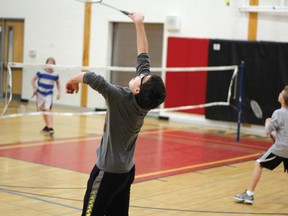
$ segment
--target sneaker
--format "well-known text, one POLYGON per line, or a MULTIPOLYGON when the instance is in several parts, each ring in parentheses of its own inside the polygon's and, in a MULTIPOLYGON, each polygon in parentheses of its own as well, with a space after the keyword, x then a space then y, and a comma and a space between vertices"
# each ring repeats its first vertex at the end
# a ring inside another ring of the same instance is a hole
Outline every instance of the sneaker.
POLYGON ((52 128, 48 128, 48 133, 51 135, 55 134, 54 133, 54 129, 52 128))
POLYGON ((47 126, 46 126, 40 131, 43 133, 49 133, 49 130, 47 126))
POLYGON ((236 202, 239 202, 247 204, 253 204, 254 200, 254 196, 253 195, 249 196, 246 191, 244 193, 240 194, 238 194, 234 195, 234 198, 236 202))

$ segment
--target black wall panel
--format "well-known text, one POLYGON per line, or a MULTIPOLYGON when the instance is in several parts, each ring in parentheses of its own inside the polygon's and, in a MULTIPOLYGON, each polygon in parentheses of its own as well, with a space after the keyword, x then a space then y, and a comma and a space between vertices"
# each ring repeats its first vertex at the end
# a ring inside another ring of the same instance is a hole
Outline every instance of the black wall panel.
MULTIPOLYGON (((281 106, 278 102, 278 95, 284 87, 286 85, 288 85, 288 43, 261 42, 241 41, 219 40, 210 40, 209 49, 209 66, 240 65, 241 61, 245 62, 244 72, 243 95, 242 122, 252 124, 261 124, 264 122, 255 117, 249 105, 251 99, 257 100, 263 111, 264 118, 270 117, 273 111, 281 106)), ((207 91, 206 102, 223 101, 227 95, 227 87, 230 81, 232 73, 226 72, 221 73, 209 72, 207 80, 207 91)), ((237 121, 237 110, 230 107, 223 107, 220 106, 216 107, 207 108, 204 116, 208 119, 230 121, 237 121)), ((237 106, 238 98, 231 101, 234 106, 237 106)), ((238 87, 237 95, 238 97, 239 89, 238 87)))

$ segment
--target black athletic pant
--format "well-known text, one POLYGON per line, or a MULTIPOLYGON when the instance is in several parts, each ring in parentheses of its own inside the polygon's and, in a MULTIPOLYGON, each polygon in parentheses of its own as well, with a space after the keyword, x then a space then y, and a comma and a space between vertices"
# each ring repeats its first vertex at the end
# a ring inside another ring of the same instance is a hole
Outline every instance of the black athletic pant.
POLYGON ((87 189, 84 198, 83 208, 82 212, 82 216, 128 216, 130 196, 130 187, 134 180, 135 172, 135 166, 127 173, 111 173, 105 172, 101 170, 95 165, 90 175, 87 185, 87 189))

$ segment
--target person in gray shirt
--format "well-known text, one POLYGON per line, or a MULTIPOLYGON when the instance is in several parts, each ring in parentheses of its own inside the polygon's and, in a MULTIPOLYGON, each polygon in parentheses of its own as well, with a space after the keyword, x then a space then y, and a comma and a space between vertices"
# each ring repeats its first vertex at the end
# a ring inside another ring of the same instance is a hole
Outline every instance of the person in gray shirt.
POLYGON ((93 72, 82 72, 72 77, 66 84, 66 92, 69 94, 77 93, 79 89, 79 83, 85 83, 98 92, 104 97, 107 105, 107 113, 105 119, 104 130, 100 145, 97 149, 97 159, 96 164, 91 172, 88 182, 83 204, 82 215, 105 216, 127 216, 129 211, 130 191, 130 187, 134 180, 135 173, 134 154, 136 142, 145 117, 149 110, 156 108, 166 99, 166 89, 162 78, 156 75, 150 74, 150 62, 148 54, 148 43, 144 26, 144 16, 140 13, 132 13, 128 15, 134 23, 136 31, 137 51, 137 63, 136 70, 137 76, 129 81, 129 87, 121 87, 110 83, 101 76, 93 72))
POLYGON ((254 171, 250 185, 244 193, 235 195, 234 196, 235 201, 249 204, 253 204, 254 200, 254 192, 256 188, 257 184, 260 179, 263 167, 272 170, 279 166, 283 161, 284 167, 284 172, 288 172, 288 87, 287 85, 280 93, 278 97, 278 101, 281 105, 281 108, 274 111, 271 118, 267 118, 265 122, 265 130, 267 135, 271 134, 276 131, 276 135, 274 137, 275 142, 273 144, 262 156, 262 157, 256 160, 255 164, 254 171))

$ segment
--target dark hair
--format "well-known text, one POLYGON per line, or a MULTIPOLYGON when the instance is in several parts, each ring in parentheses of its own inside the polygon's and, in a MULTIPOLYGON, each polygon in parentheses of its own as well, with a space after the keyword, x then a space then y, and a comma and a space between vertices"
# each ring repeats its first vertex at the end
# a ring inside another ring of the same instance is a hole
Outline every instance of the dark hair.
POLYGON ((288 106, 288 86, 287 84, 284 88, 284 92, 283 97, 284 100, 286 105, 288 106))
POLYGON ((157 108, 160 104, 164 102, 166 97, 166 90, 165 86, 161 77, 156 75, 152 75, 146 82, 141 85, 139 93, 135 95, 138 105, 147 110, 157 108))
POLYGON ((53 57, 49 57, 48 59, 47 57, 46 63, 47 65, 50 60, 53 61, 53 64, 56 65, 56 62, 54 58, 53 57))

